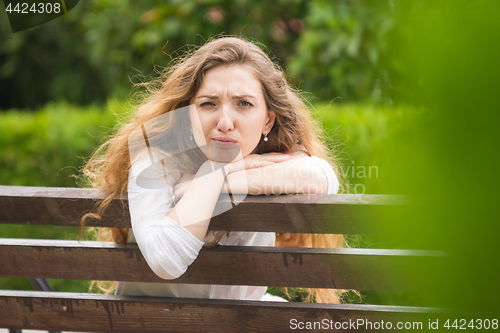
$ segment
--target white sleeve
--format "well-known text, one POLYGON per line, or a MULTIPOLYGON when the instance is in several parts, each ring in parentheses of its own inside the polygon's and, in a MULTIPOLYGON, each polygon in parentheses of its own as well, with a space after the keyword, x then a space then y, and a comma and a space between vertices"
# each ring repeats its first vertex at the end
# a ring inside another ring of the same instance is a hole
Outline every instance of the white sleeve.
POLYGON ((310 156, 308 158, 316 163, 320 166, 324 173, 327 179, 328 183, 328 189, 327 194, 338 194, 339 188, 339 181, 333 169, 330 164, 326 161, 316 156, 310 156))
POLYGON ((174 207, 173 187, 180 177, 179 173, 168 176, 164 163, 158 162, 154 163, 153 159, 146 155, 146 158, 137 159, 130 169, 128 188, 128 200, 133 234, 140 250, 146 261, 155 274, 164 279, 175 279, 182 275, 196 258, 204 243, 200 241, 182 226, 167 216, 174 207), (143 172, 147 167, 147 173, 143 172))

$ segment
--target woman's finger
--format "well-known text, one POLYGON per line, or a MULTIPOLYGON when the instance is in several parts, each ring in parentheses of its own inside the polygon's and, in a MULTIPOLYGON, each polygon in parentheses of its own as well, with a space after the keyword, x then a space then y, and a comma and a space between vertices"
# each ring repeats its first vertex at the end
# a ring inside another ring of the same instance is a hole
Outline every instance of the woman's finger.
POLYGON ((251 160, 247 162, 249 163, 245 163, 245 168, 248 169, 261 168, 266 166, 273 165, 276 163, 274 162, 265 160, 261 160, 255 159, 257 160, 251 160))
POLYGON ((293 153, 289 154, 279 153, 266 153, 264 154, 251 154, 241 160, 231 163, 230 162, 231 168, 229 173, 241 171, 245 169, 251 169, 260 168, 272 165, 278 163, 287 161, 299 158, 305 157, 304 155, 300 154, 293 153))

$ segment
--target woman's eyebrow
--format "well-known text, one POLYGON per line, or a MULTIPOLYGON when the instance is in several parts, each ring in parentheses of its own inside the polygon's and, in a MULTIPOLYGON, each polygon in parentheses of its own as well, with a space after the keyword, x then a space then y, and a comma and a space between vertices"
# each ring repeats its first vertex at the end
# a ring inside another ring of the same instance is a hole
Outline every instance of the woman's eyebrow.
POLYGON ((257 99, 255 96, 247 94, 243 94, 245 95, 233 95, 233 98, 249 98, 247 97, 257 99))
MULTIPOLYGON (((244 95, 234 95, 231 97, 235 99, 246 98, 251 98, 258 99, 255 96, 246 94, 244 95)), ((200 95, 202 96, 198 96, 197 99, 200 98, 217 99, 218 99, 218 96, 216 95, 200 95)))

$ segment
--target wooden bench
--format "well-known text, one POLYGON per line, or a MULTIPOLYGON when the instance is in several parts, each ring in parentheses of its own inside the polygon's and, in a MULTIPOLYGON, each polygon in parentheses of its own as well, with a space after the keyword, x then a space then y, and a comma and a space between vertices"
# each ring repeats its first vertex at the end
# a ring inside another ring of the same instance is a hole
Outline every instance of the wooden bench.
MULTIPOLYGON (((82 293, 0 290, 0 328, 54 330, 88 332, 154 332, 166 330, 184 332, 279 332, 303 328, 310 322, 328 323, 333 331, 346 331, 346 323, 362 320, 373 322, 392 322, 421 321, 426 329, 428 319, 437 309, 426 308, 357 304, 331 304, 297 303, 122 296, 82 293)), ((218 246, 211 249, 204 249, 185 274, 175 281, 180 283, 247 285, 286 287, 333 288, 366 290, 403 290, 407 288, 407 267, 420 260, 442 260, 436 253, 403 250, 283 248, 218 246)), ((236 207, 212 219, 210 230, 311 233, 376 234, 381 210, 397 212, 404 202, 404 198, 396 196, 368 195, 273 195, 269 196, 249 196, 236 207)), ((150 270, 135 244, 118 244, 107 242, 0 238, 0 277, 8 277, 157 282, 163 281, 150 270)), ((79 226, 81 215, 92 210, 96 199, 100 198, 100 191, 90 189, 0 186, 0 224, 79 226)), ((117 198, 109 208, 105 219, 89 221, 88 226, 130 228, 128 208, 117 198)), ((370 327, 357 326, 360 331, 370 327)))

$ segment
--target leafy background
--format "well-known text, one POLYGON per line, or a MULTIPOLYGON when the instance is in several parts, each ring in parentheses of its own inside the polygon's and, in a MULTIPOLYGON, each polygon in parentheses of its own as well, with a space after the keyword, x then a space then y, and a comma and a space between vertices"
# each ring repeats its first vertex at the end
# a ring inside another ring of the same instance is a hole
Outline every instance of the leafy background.
POLYGON ((71 103, 81 104, 102 103, 110 96, 125 98, 130 91, 129 77, 133 79, 138 74, 152 74, 154 66, 168 66, 170 59, 189 45, 199 45, 216 34, 241 35, 254 39, 265 46, 267 50, 287 72, 290 82, 313 94, 319 100, 331 100, 337 96, 349 101, 373 100, 378 102, 386 98, 385 93, 390 87, 385 69, 379 65, 386 48, 384 37, 394 24, 389 1, 322 1, 284 0, 270 2, 260 1, 198 0, 168 1, 164 2, 116 0, 91 0, 80 3, 63 17, 42 26, 12 35, 7 18, 0 21, 0 108, 39 108, 49 101, 64 99, 71 103))

